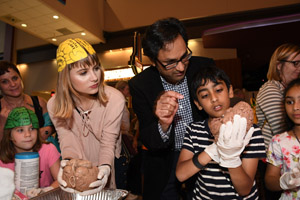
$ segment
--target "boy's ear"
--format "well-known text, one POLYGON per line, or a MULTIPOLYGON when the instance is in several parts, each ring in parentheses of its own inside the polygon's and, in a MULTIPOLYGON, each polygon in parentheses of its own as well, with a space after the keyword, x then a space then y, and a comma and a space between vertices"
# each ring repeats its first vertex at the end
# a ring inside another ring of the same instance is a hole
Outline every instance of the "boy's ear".
POLYGON ((230 85, 229 92, 229 98, 233 98, 234 96, 232 85, 230 85))
POLYGON ((194 102, 196 106, 199 110, 202 110, 203 108, 196 99, 195 101, 194 99, 194 102))

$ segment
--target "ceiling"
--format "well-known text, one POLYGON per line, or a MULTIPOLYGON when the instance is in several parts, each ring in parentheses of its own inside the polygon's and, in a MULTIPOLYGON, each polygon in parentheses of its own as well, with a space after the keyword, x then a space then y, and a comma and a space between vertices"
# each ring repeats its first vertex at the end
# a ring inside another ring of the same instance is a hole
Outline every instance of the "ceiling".
POLYGON ((37 37, 55 45, 59 45, 60 42, 65 40, 71 37, 82 37, 81 33, 85 33, 84 37, 88 42, 92 44, 96 44, 102 42, 102 40, 89 32, 82 27, 68 19, 60 13, 59 13, 48 6, 41 1, 37 0, 0 0, 0 20, 17 28, 37 37), (59 17, 57 20, 52 17, 55 15, 59 17), (22 24, 26 24, 28 26, 23 28, 22 24), (52 40, 56 38, 56 41, 52 40))

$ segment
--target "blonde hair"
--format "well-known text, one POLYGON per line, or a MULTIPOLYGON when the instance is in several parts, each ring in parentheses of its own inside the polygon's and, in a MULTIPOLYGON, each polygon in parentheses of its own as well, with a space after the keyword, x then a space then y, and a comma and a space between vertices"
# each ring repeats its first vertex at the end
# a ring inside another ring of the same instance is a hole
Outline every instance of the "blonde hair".
POLYGON ((281 80, 281 76, 284 66, 284 64, 283 60, 287 60, 292 54, 296 53, 294 57, 290 59, 292 59, 298 55, 300 54, 300 46, 294 44, 288 43, 287 43, 278 47, 274 52, 271 58, 267 75, 268 80, 270 80, 283 81, 281 80), (282 66, 280 70, 277 69, 278 64, 282 66))
POLYGON ((119 90, 120 91, 124 90, 124 89, 128 84, 128 82, 126 81, 118 81, 115 86, 115 88, 119 90))
POLYGON ((75 105, 74 97, 78 97, 81 95, 73 88, 70 78, 70 70, 77 67, 88 66, 93 66, 97 65, 100 66, 100 70, 101 74, 99 85, 99 90, 97 94, 95 94, 101 104, 106 105, 108 98, 104 90, 105 83, 104 82, 104 69, 101 65, 99 60, 96 54, 92 54, 85 58, 76 62, 69 64, 60 72, 58 74, 56 93, 54 101, 54 116, 61 118, 68 118, 72 117, 72 115, 75 105))

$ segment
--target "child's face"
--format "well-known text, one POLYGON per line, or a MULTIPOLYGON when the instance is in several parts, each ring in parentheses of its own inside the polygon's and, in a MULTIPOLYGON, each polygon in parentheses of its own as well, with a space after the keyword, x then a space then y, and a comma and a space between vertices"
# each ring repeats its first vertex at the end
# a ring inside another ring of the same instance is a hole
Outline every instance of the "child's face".
POLYGON ((31 124, 26 126, 22 126, 13 128, 11 132, 11 140, 14 144, 17 153, 26 152, 31 152, 33 147, 35 144, 37 140, 37 129, 34 129, 31 124))
POLYGON ((288 116, 295 124, 296 125, 300 125, 300 86, 294 86, 290 88, 286 94, 285 101, 285 108, 288 116))
POLYGON ((224 81, 220 80, 219 79, 217 83, 211 82, 213 81, 208 80, 206 84, 207 85, 201 86, 197 89, 197 97, 198 101, 194 101, 194 102, 198 108, 200 110, 204 109, 207 114, 212 118, 221 117, 229 107, 230 105, 230 100, 233 96, 233 91, 231 85, 229 91, 224 81))
POLYGON ((100 66, 96 65, 94 66, 88 67, 90 66, 82 67, 75 67, 70 70, 70 78, 72 85, 77 92, 83 95, 90 95, 95 94, 98 92, 99 88, 101 73, 100 66))

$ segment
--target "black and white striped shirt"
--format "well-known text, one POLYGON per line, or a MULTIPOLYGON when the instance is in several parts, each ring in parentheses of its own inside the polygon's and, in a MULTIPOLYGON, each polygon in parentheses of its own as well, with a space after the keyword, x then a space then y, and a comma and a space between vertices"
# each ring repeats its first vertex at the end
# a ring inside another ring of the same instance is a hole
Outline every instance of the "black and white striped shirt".
MULTIPOLYGON (((199 171, 195 185, 194 191, 194 195, 193 199, 205 199, 209 200, 214 199, 226 199, 230 200, 237 199, 246 199, 253 200, 259 199, 258 192, 255 181, 254 180, 253 186, 249 195, 245 197, 241 197, 236 191, 230 178, 230 175, 227 168, 222 167, 217 163, 211 160, 205 167, 205 168, 199 171)), ((184 141, 182 148, 184 148, 194 153, 201 152, 208 146, 212 143, 214 139, 209 129, 207 120, 204 121, 194 122, 188 125, 185 136, 184 141)), ((241 155, 241 159, 248 158, 265 158, 266 156, 264 141, 260 129, 254 124, 255 129, 251 139, 249 143, 245 148, 241 155)))

